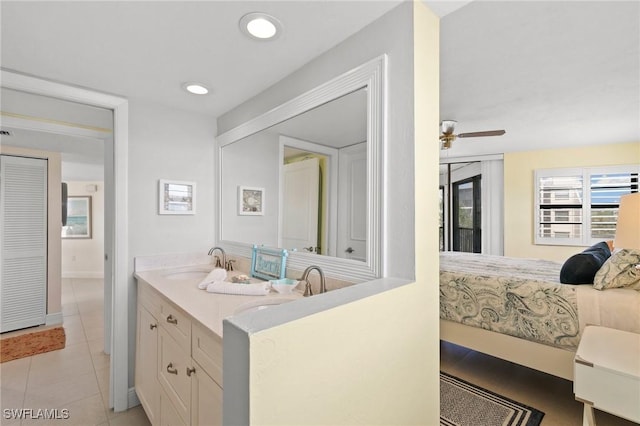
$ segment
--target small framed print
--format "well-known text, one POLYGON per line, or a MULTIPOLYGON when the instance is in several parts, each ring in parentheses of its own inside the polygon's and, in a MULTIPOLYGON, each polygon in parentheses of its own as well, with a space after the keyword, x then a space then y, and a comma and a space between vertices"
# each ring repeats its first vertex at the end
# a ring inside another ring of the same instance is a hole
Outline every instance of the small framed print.
POLYGON ((196 182, 177 181, 159 180, 159 214, 188 215, 192 215, 196 213, 196 182))
POLYGON ((62 227, 62 231, 61 238, 66 239, 92 239, 92 219, 91 196, 69 196, 67 200, 67 218, 66 225, 62 227))
POLYGON ((265 195, 264 188, 249 187, 243 186, 238 186, 238 215, 264 215, 264 209, 265 195))

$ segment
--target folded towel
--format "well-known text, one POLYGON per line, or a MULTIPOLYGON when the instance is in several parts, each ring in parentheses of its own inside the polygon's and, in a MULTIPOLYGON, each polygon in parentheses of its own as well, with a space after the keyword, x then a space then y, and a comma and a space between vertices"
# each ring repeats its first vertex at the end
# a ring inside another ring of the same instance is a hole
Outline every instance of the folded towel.
POLYGON ((211 271, 198 285, 199 289, 206 289, 208 285, 216 281, 224 281, 227 276, 227 272, 225 269, 217 268, 211 271))
POLYGON ((206 292, 241 295, 264 295, 268 294, 270 290, 270 286, 269 282, 254 284, 238 284, 222 281, 215 281, 207 286, 206 292))

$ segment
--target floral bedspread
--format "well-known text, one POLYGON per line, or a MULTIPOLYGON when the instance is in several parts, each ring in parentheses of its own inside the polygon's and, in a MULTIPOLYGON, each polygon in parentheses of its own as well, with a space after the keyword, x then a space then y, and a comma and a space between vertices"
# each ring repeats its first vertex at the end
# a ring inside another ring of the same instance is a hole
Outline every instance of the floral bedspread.
POLYGON ((580 330, 578 316, 576 286, 559 283, 559 274, 562 264, 545 260, 527 259, 454 252, 442 252, 440 256, 440 318, 570 350, 575 350, 578 346, 580 330))

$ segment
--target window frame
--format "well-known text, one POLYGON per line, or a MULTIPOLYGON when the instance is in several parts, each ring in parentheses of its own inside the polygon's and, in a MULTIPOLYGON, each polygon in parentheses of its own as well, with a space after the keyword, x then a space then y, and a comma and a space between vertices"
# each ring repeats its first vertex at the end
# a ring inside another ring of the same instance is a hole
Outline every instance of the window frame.
MULTIPOLYGON (((628 164, 630 165, 573 168, 535 169, 534 174, 534 219, 533 228, 535 245, 581 246, 590 246, 598 242, 602 241, 602 238, 592 238, 591 219, 591 175, 626 173, 640 175, 640 165, 628 164), (582 179, 582 202, 580 206, 582 210, 581 237, 571 238, 556 238, 548 236, 541 236, 539 232, 541 223, 540 192, 540 179, 546 177, 564 177, 567 176, 580 176, 582 179)), ((640 182, 636 182, 635 189, 630 192, 638 192, 638 186, 640 182)))

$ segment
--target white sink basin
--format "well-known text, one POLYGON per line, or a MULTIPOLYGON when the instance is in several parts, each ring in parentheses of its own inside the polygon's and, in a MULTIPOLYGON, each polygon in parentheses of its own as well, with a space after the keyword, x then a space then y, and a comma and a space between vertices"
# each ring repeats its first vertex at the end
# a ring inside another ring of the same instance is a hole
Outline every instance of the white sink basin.
POLYGON ((267 298, 264 300, 259 300, 247 303, 242 305, 235 309, 234 314, 235 315, 248 312, 254 312, 262 310, 285 303, 295 300, 294 298, 267 298))
POLYGON ((180 271, 170 272, 164 275, 165 278, 171 280, 201 280, 205 278, 209 274, 210 270, 200 269, 195 269, 191 270, 184 270, 180 271))

